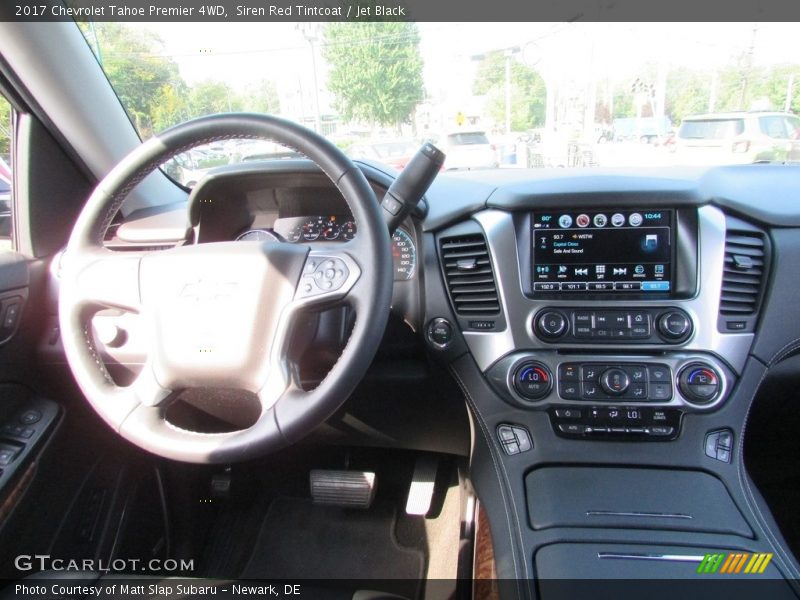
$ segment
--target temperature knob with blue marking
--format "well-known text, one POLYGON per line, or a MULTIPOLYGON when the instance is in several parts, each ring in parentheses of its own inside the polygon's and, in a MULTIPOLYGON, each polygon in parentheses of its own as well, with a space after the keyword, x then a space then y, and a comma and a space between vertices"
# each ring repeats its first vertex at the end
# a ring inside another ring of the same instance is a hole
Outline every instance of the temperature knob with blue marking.
POLYGON ((538 400, 545 397, 549 393, 552 388, 552 375, 550 371, 544 364, 533 361, 528 361, 519 366, 514 372, 513 381, 514 388, 520 395, 529 400, 538 400))
POLYGON ((681 392, 687 400, 699 404, 705 404, 711 402, 718 396, 721 386, 721 380, 720 376, 714 368, 705 363, 692 363, 683 368, 679 376, 679 385, 681 392))

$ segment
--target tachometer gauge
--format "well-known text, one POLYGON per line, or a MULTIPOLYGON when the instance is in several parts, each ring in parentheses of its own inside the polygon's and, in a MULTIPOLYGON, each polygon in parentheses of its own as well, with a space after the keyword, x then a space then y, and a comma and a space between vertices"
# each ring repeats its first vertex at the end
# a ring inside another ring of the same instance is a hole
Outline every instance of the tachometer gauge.
POLYGON ((341 228, 340 235, 341 239, 348 241, 352 240, 355 237, 357 230, 355 222, 353 220, 349 220, 344 223, 341 228))
POLYGON ((409 234, 404 230, 398 228, 392 236, 392 251, 394 274, 394 280, 398 281, 409 280, 414 276, 416 270, 417 258, 416 249, 414 243, 409 234))
POLYGON ((272 233, 266 230, 260 229, 251 229, 239 235, 236 239, 236 241, 260 241, 264 242, 275 241, 279 241, 277 237, 272 233))
POLYGON ((336 221, 334 217, 326 221, 322 229, 322 236, 325 240, 330 241, 335 240, 339 238, 341 229, 339 225, 336 221))
POLYGON ((324 223, 322 217, 318 218, 311 218, 304 223, 302 227, 302 240, 309 242, 317 240, 321 235, 324 223))

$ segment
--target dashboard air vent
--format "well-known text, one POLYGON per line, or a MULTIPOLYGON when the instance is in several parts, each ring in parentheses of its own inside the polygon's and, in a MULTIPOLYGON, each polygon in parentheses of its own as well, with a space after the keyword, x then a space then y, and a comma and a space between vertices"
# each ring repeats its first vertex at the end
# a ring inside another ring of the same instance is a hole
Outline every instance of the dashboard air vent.
POLYGON ((767 263, 766 239, 763 233, 748 229, 728 229, 726 234, 724 270, 721 293, 720 314, 726 317, 746 317, 755 315, 759 307, 764 282, 767 263))
POLYGON ((449 293, 456 313, 460 316, 493 315, 500 313, 500 307, 495 279, 485 239, 481 233, 454 237, 442 238, 440 247, 442 263, 449 293))

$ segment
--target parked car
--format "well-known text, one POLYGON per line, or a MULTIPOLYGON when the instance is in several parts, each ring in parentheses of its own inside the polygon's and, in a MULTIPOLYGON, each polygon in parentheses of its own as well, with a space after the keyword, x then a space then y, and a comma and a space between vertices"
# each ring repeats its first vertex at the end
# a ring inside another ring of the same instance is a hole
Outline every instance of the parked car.
POLYGON ((496 148, 488 139, 484 130, 460 130, 447 134, 441 141, 441 148, 446 155, 446 160, 444 166, 445 170, 466 169, 497 168, 498 162, 496 148))
POLYGON ((355 144, 349 149, 348 154, 351 158, 375 160, 386 164, 398 170, 402 170, 411 159, 419 147, 420 144, 412 140, 400 140, 393 140, 367 141, 355 144))
POLYGON ((731 112, 696 115, 684 118, 676 137, 676 151, 678 159, 689 164, 741 164, 765 161, 800 161, 800 117, 786 112, 731 112))

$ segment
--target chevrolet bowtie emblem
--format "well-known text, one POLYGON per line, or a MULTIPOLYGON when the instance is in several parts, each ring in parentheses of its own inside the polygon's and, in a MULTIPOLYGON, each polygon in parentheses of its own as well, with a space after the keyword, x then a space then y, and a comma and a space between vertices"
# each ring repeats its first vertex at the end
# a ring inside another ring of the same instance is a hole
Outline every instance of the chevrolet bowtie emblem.
POLYGON ((198 281, 186 284, 180 292, 179 297, 198 302, 201 301, 213 300, 230 297, 237 286, 237 282, 224 282, 216 281, 198 280, 198 281))

